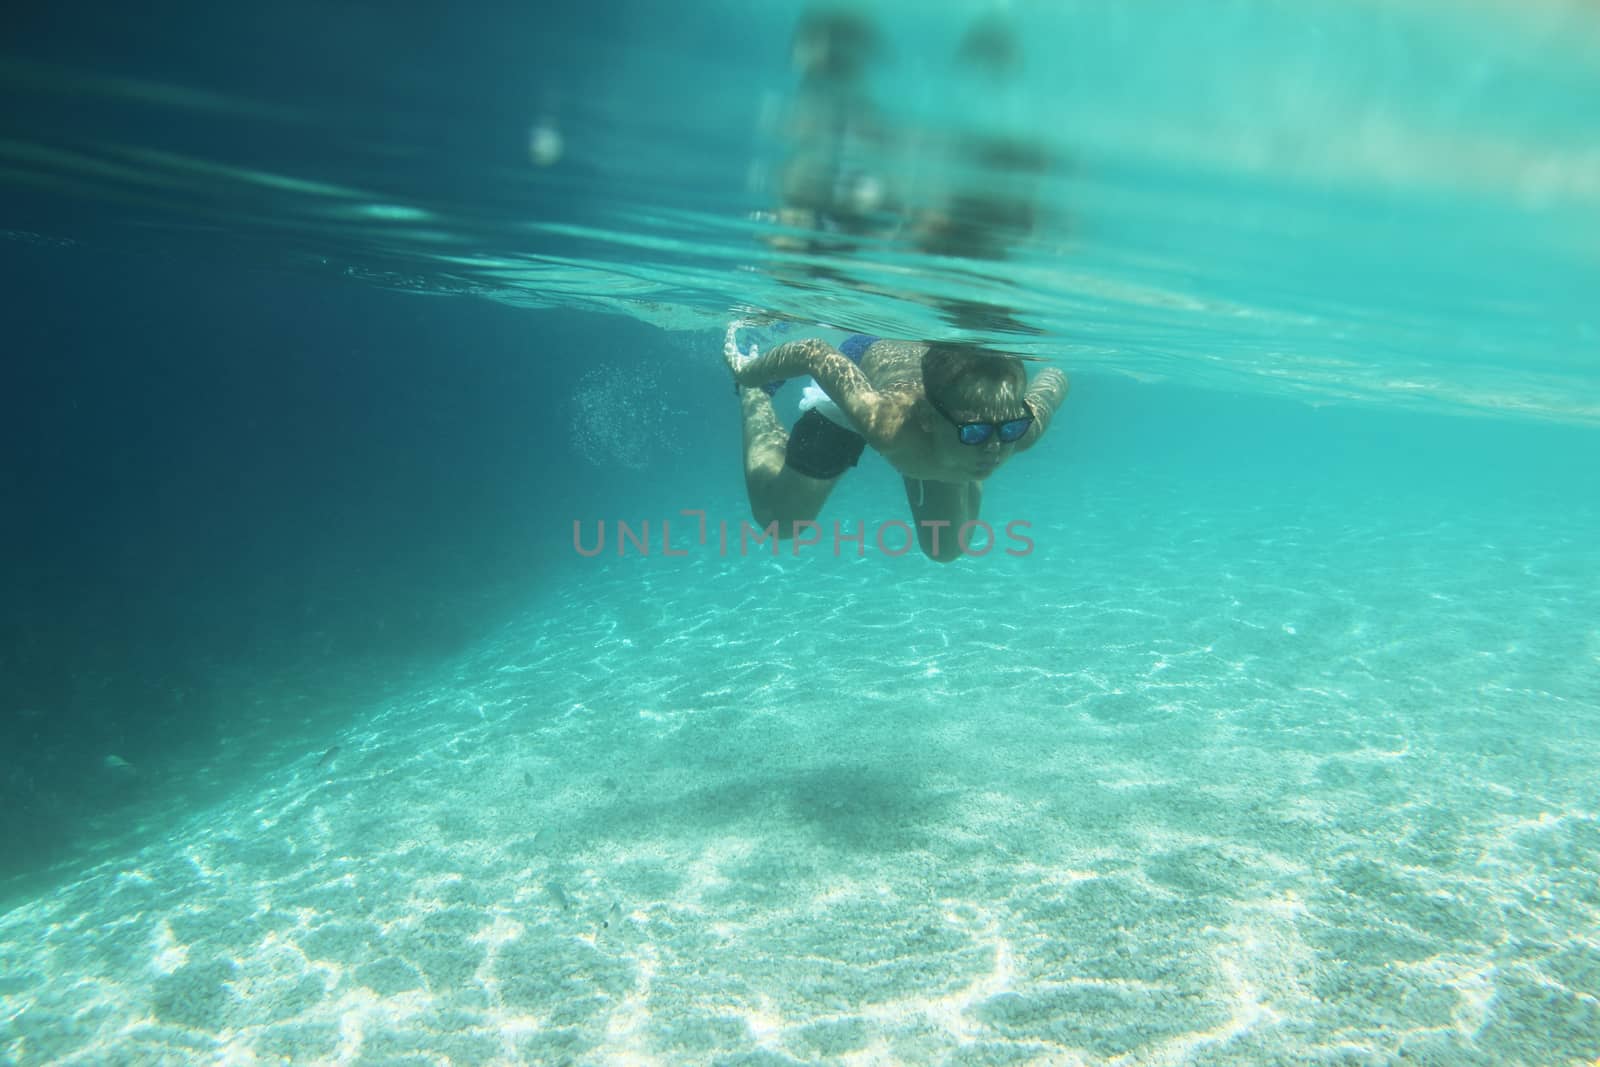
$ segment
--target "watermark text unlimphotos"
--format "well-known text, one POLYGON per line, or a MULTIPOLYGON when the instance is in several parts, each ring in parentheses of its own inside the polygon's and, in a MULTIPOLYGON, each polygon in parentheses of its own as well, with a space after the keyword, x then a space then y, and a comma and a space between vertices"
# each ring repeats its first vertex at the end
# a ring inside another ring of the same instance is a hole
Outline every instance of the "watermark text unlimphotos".
MULTIPOLYGON (((763 526, 720 520, 712 525, 703 509, 682 509, 680 515, 698 520, 674 530, 672 519, 630 521, 602 519, 589 523, 574 518, 572 525, 572 545, 577 554, 590 559, 605 554, 684 558, 697 549, 711 550, 720 556, 747 556, 766 552, 776 559, 786 550, 792 556, 815 553, 864 558, 869 551, 891 557, 903 556, 918 546, 918 533, 911 523, 895 519, 874 524, 859 520, 847 526, 834 520, 829 533, 816 521, 797 520, 782 526, 776 519, 763 526)), ((1029 521, 1016 519, 1005 522, 998 534, 994 526, 980 519, 956 525, 947 520, 918 520, 916 526, 926 533, 929 553, 936 556, 954 540, 963 556, 984 557, 998 550, 1009 556, 1029 556, 1034 548, 1029 521)))

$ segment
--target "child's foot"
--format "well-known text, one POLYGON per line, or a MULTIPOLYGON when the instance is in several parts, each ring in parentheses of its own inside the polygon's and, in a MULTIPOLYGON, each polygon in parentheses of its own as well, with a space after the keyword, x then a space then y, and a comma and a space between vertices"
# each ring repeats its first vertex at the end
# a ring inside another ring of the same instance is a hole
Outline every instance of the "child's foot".
POLYGON ((742 354, 737 343, 737 331, 745 324, 739 320, 734 320, 729 323, 725 334, 724 353, 725 362, 736 381, 743 366, 759 356, 758 348, 753 344, 748 355, 742 354))
MULTIPOLYGON (((734 320, 729 323, 725 336, 724 353, 725 362, 734 376, 737 390, 739 386, 739 376, 741 369, 756 360, 760 353, 758 346, 752 341, 748 354, 741 353, 737 339, 737 331, 746 325, 742 320, 734 320)), ((764 383, 760 386, 769 396, 773 396, 785 383, 785 379, 764 383)))

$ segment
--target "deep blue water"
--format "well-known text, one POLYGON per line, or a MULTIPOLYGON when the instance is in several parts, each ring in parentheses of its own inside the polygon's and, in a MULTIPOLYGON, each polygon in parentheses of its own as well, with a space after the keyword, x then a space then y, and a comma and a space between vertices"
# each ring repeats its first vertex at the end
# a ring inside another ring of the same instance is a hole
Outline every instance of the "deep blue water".
MULTIPOLYGON (((108 810, 127 799, 104 779, 103 757, 113 752, 172 787, 220 769, 229 738, 282 724, 281 711, 260 706, 292 693, 292 721, 325 731, 361 702, 404 687, 416 664, 454 653, 561 573, 571 537, 561 517, 583 515, 594 494, 592 469, 574 452, 569 399, 582 366, 548 354, 603 345, 647 359, 655 330, 625 321, 411 297, 241 270, 204 270, 186 261, 92 260, 75 250, 9 247, 5 288, 12 296, 6 371, 6 687, 6 874, 13 878, 70 855, 100 827, 125 828, 108 810)), ((702 366, 700 380, 677 383, 684 405, 723 383, 717 371, 702 366)), ((608 489, 621 499, 644 478, 623 470, 608 489)))

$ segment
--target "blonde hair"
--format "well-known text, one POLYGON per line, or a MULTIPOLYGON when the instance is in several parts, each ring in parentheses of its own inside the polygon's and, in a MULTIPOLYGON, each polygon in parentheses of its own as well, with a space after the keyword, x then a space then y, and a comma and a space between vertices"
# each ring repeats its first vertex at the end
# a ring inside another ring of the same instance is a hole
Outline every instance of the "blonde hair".
POLYGON ((1020 404, 1027 387, 1027 372, 1021 359, 971 346, 934 344, 927 350, 922 361, 922 377, 925 394, 936 403, 950 409, 968 412, 987 412, 997 405, 1020 404))

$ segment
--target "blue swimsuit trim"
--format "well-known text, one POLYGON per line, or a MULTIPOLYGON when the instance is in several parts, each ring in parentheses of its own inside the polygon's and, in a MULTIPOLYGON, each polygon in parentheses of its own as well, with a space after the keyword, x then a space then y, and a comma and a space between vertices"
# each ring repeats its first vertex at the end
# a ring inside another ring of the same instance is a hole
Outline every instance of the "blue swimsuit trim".
POLYGON ((876 336, 859 333, 854 333, 839 345, 838 350, 859 365, 862 356, 868 347, 880 339, 876 336))

